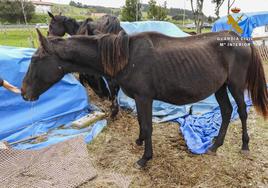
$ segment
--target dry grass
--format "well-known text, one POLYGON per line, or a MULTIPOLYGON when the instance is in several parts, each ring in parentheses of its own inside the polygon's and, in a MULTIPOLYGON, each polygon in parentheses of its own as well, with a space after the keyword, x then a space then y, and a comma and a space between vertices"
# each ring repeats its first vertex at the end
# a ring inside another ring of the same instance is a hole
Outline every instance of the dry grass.
MULTIPOLYGON (((124 184, 117 184, 108 177, 106 173, 115 173, 127 177, 130 182, 130 187, 229 187, 268 187, 268 123, 260 117, 256 115, 255 111, 251 110, 248 121, 248 128, 250 139, 250 144, 251 152, 249 156, 244 156, 240 154, 241 142, 241 125, 239 120, 231 123, 224 144, 218 151, 217 156, 201 155, 194 155, 189 152, 186 147, 182 135, 178 132, 179 125, 175 123, 154 124, 153 141, 154 155, 153 159, 144 170, 139 170, 133 167, 133 165, 143 153, 143 147, 138 147, 134 142, 138 134, 138 122, 134 116, 125 111, 121 110, 116 120, 109 123, 108 127, 88 146, 90 156, 95 166, 99 172, 99 177, 81 187, 124 187, 124 184)), ((91 98, 95 103, 102 104, 102 108, 108 112, 108 102, 99 101, 96 97, 91 98)), ((268 76, 268 65, 266 64, 264 68, 268 76)))

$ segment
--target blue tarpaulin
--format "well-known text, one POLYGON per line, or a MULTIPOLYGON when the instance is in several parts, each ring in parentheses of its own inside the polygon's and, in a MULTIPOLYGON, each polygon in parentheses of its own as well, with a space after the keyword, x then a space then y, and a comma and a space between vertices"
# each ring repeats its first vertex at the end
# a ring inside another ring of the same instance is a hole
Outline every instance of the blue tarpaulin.
MULTIPOLYGON (((9 142, 14 142, 31 137, 48 133, 47 139, 40 143, 36 144, 29 143, 25 144, 18 144, 14 147, 19 149, 34 148, 39 148, 65 140, 79 134, 84 134, 88 143, 106 124, 106 120, 98 122, 90 128, 79 130, 73 129, 70 125, 71 122, 89 113, 90 111, 87 92, 83 86, 70 74, 68 74, 59 82, 52 87, 46 92, 40 96, 39 100, 35 102, 27 102, 23 100, 21 96, 10 92, 3 88, 0 88, 0 96, 1 100, 0 105, 0 140, 4 140, 9 142), (62 125, 61 129, 58 128, 62 125)), ((22 80, 28 68, 32 54, 35 52, 35 49, 0 46, 0 75, 1 77, 17 87, 21 87, 22 80)))
POLYGON ((121 22, 120 24, 123 29, 129 34, 132 34, 142 32, 148 32, 153 31, 165 34, 170 36, 177 37, 188 36, 190 35, 186 33, 181 30, 175 25, 169 22, 161 21, 142 21, 140 22, 121 22))
MULTIPOLYGON (((159 123, 159 122, 174 121, 180 123, 180 129, 183 135, 187 145, 190 151, 196 154, 200 154, 205 153, 211 144, 214 137, 218 135, 219 130, 221 122, 221 117, 219 107, 214 95, 211 95, 210 97, 197 103, 187 105, 179 106, 155 100, 154 99, 153 106, 153 121, 159 123)), ((130 23, 123 23, 122 26, 129 34, 145 31, 156 31, 170 36, 177 37, 184 37, 189 35, 179 29, 178 27, 171 23, 165 22, 159 22, 150 21, 146 22, 134 22, 134 24, 130 23)), ((118 96, 118 100, 121 107, 131 109, 135 112, 136 110, 135 105, 135 101, 127 96, 120 89, 118 96)), ((229 97, 232 103, 234 110, 232 115, 232 119, 238 118, 237 107, 231 95, 229 93, 229 97)), ((247 96, 246 101, 248 106, 250 106, 250 101, 247 96)), ((178 97, 180 95, 178 92, 178 97)))
MULTIPOLYGON (((251 37, 252 33, 254 28, 262 26, 268 25, 268 11, 264 11, 262 12, 246 13, 242 13, 232 14, 232 17, 236 20, 242 15, 243 15, 242 19, 238 23, 238 24, 241 28, 243 30, 242 37, 251 37)), ((226 16, 219 19, 214 23, 212 28, 212 32, 216 32, 226 30, 232 30, 232 29, 231 25, 228 25, 227 22, 227 16, 226 16)))
MULTIPOLYGON (((214 95, 206 99, 197 103, 193 104, 191 108, 193 109, 192 113, 175 119, 174 121, 180 123, 180 129, 184 137, 189 150, 193 153, 198 154, 202 154, 206 152, 208 148, 212 145, 213 138, 218 135, 222 120, 220 109, 214 95)), ((232 96, 229 93, 229 98, 231 102, 233 109, 231 120, 234 120, 240 117, 237 112, 237 106, 232 96)), ((248 109, 252 105, 251 101, 245 93, 245 101, 248 109)))

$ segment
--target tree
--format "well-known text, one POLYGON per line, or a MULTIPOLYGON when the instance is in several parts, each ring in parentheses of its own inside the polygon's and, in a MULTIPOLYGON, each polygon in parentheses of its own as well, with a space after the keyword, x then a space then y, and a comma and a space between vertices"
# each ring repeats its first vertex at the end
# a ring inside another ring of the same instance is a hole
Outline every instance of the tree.
POLYGON ((208 22, 211 23, 213 22, 213 19, 210 15, 207 19, 208 22))
POLYGON ((19 23, 23 22, 25 23, 30 20, 33 16, 35 11, 35 8, 32 2, 21 0, 1 0, 0 3, 0 20, 9 22, 10 23, 19 23))
POLYGON ((147 16, 149 19, 158 20, 165 20, 167 17, 167 12, 168 14, 167 8, 167 4, 165 0, 163 7, 159 5, 160 6, 156 5, 156 1, 154 0, 150 0, 148 4, 149 4, 149 7, 147 12, 147 16))
POLYGON ((141 9, 141 5, 139 1, 140 0, 126 0, 125 6, 122 8, 121 15, 121 20, 124 21, 140 21, 142 17, 141 9))
POLYGON ((69 5, 72 6, 76 7, 77 5, 75 1, 70 1, 69 5))
POLYGON ((227 9, 228 7, 227 11, 227 15, 231 14, 230 13, 230 10, 233 5, 235 1, 235 0, 232 1, 232 4, 231 1, 232 0, 228 0, 228 4, 227 7, 228 5, 227 9))
POLYGON ((158 6, 158 13, 157 20, 165 20, 167 17, 168 10, 167 9, 167 3, 165 0, 163 7, 162 6, 158 6))
POLYGON ((217 20, 220 16, 219 15, 220 6, 221 7, 225 0, 211 0, 213 1, 211 2, 216 4, 215 11, 215 15, 217 16, 217 20))
POLYGON ((150 0, 148 3, 149 9, 148 7, 147 15, 148 19, 153 19, 154 21, 158 13, 158 9, 156 3, 156 1, 154 0, 150 0))
POLYGON ((192 11, 194 15, 194 19, 197 33, 201 33, 201 32, 203 25, 204 19, 204 15, 202 11, 203 11, 203 6, 204 0, 198 0, 194 1, 197 3, 194 4, 193 0, 190 0, 191 4, 192 11))

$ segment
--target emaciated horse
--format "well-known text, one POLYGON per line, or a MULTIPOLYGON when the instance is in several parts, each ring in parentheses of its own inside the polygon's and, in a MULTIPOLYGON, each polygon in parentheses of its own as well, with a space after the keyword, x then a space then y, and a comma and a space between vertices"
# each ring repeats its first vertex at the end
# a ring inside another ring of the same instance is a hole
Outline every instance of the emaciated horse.
POLYGON ((214 154, 223 143, 233 110, 227 92, 228 87, 238 106, 238 111, 242 124, 242 151, 248 152, 249 137, 247 131, 247 116, 246 105, 244 101, 244 90, 248 89, 255 107, 266 118, 268 114, 268 96, 264 71, 260 57, 253 44, 242 40, 236 33, 229 31, 203 34, 181 38, 175 38, 152 32, 146 32, 130 36, 122 31, 117 35, 109 34, 90 37, 86 36, 75 36, 67 39, 57 38, 47 39, 38 31, 39 38, 41 45, 33 56, 27 73, 23 81, 22 95, 25 100, 33 101, 59 80, 68 72, 92 73, 110 76, 117 80, 120 86, 127 95, 135 100, 140 131, 136 144, 141 146, 145 141, 145 150, 141 159, 136 162, 141 168, 153 157, 152 142, 152 105, 153 99, 159 100, 178 105, 182 105, 195 102, 204 99, 214 93, 221 110, 222 122, 219 134, 208 152, 214 154), (235 39, 229 42, 228 38, 235 39))
MULTIPOLYGON (((52 13, 48 12, 48 14, 51 18, 49 26, 48 36, 58 36, 62 37, 66 33, 70 35, 94 35, 97 33, 109 33, 118 34, 122 29, 119 21, 117 17, 109 15, 102 16, 97 22, 93 22, 92 18, 89 18, 82 22, 78 22, 74 19, 69 17, 64 16, 60 14, 54 16, 52 13)), ((119 90, 119 85, 113 80, 108 76, 105 77, 107 83, 103 80, 102 76, 89 74, 79 74, 79 80, 84 86, 86 82, 100 98, 107 97, 112 101, 111 110, 111 118, 115 117, 118 112, 119 108, 117 100, 117 94, 119 90)))

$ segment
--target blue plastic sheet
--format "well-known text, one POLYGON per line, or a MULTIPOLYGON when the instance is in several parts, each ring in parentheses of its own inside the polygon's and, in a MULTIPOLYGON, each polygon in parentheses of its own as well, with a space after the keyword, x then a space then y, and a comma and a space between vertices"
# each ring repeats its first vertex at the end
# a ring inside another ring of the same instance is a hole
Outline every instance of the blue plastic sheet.
POLYGON ((170 36, 177 37, 189 36, 190 35, 186 33, 181 30, 175 25, 169 22, 161 21, 141 21, 139 22, 121 22, 120 24, 123 29, 129 34, 132 34, 142 32, 150 32, 152 31, 162 33, 170 36))
MULTIPOLYGON (((243 14, 242 20, 238 22, 238 25, 242 28, 243 32, 241 36, 244 37, 251 37, 252 33, 254 28, 266 25, 268 25, 268 11, 263 11, 265 12, 244 13, 233 14, 232 15, 236 21, 242 14, 243 14)), ((227 24, 227 16, 226 16, 219 19, 214 23, 212 28, 212 32, 216 32, 226 30, 233 30, 230 25, 227 24)))
MULTIPOLYGON (((173 120, 179 117, 181 117, 185 116, 189 113, 191 105, 178 106, 176 105, 171 104, 156 100, 154 100, 153 103, 153 110, 152 108, 153 116, 153 120, 155 123, 159 123, 173 120)), ((121 88, 118 94, 118 99, 119 105, 123 108, 129 109, 133 110, 134 113, 136 113, 136 107, 134 99, 130 98, 124 94, 121 88)))
MULTIPOLYGON (((40 148, 71 138, 76 135, 83 134, 85 135, 88 142, 106 125, 106 121, 99 121, 91 128, 80 130, 72 129, 69 125, 69 123, 84 116, 90 112, 87 93, 84 87, 70 74, 68 74, 59 82, 53 86, 46 92, 40 96, 39 100, 35 102, 25 102, 20 95, 14 94, 1 87, 0 90, 0 96, 1 100, 0 105, 0 140, 5 140, 9 142, 14 142, 28 138, 33 136, 37 136, 46 133, 48 134, 48 139, 41 143, 35 144, 30 143, 24 144, 18 144, 14 147, 18 149, 40 148), (63 125, 66 125, 64 127, 58 128, 63 125)), ((35 52, 35 49, 0 46, 0 76, 14 85, 18 87, 21 87, 22 80, 28 68, 32 54, 35 52)))
MULTIPOLYGON (((219 106, 214 96, 213 96, 192 105, 192 110, 193 108, 192 114, 187 115, 176 119, 174 121, 180 123, 180 129, 183 135, 189 150, 193 153, 198 154, 202 154, 206 152, 212 144, 214 138, 218 135, 222 120, 219 106), (201 104, 201 109, 200 107, 201 104)), ((237 106, 232 96, 229 93, 229 98, 233 107, 233 111, 232 113, 231 120, 234 120, 240 117, 237 112, 237 106)), ((247 94, 245 94, 245 100, 247 107, 247 111, 249 108, 252 104, 247 94)))

